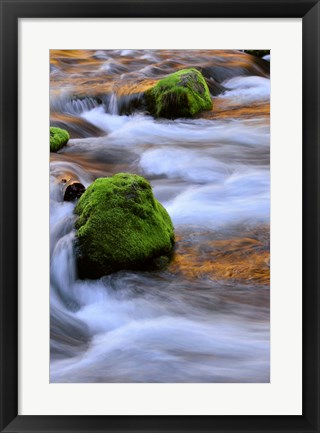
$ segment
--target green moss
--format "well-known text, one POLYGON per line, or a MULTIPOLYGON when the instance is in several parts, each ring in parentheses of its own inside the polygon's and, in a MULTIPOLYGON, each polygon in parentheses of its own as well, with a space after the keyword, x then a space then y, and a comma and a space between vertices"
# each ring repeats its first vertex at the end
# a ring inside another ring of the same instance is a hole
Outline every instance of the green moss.
POLYGON ((205 80, 201 73, 197 70, 193 68, 178 71, 161 80, 153 87, 145 93, 147 104, 150 112, 157 117, 173 118, 184 117, 192 117, 200 111, 205 110, 210 110, 212 107, 212 102, 209 90, 205 80))
POLYGON ((68 132, 65 130, 60 128, 54 127, 50 127, 50 151, 52 152, 56 152, 62 148, 68 141, 70 137, 68 132))
POLYGON ((171 220, 167 212, 161 204, 155 199, 149 182, 142 177, 134 174, 119 173, 109 178, 98 178, 88 188, 78 201, 75 212, 79 217, 76 223, 76 249, 78 268, 80 278, 96 278, 123 269, 146 269, 153 265, 155 260, 162 256, 170 256, 174 242, 174 232, 171 220))

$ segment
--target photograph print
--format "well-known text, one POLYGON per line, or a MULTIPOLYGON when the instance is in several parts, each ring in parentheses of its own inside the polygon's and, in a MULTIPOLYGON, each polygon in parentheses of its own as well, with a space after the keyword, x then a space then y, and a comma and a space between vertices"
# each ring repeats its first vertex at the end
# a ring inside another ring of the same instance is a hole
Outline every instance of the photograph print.
POLYGON ((235 49, 231 50, 161 50, 127 49, 118 50, 50 50, 50 148, 50 266, 50 383, 270 383, 270 50, 235 49))

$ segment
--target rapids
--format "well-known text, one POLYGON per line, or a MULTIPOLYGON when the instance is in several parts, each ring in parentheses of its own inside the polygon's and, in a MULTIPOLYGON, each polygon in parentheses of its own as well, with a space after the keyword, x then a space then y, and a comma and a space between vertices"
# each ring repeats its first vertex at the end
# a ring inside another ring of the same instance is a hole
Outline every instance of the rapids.
POLYGON ((51 154, 50 169, 50 251, 51 255, 50 322, 51 351, 50 382, 270 382, 269 289, 270 137, 269 112, 270 89, 269 62, 237 51, 165 51, 139 50, 89 51, 51 51, 51 123, 69 129, 72 137, 67 146, 56 154, 51 154), (98 177, 111 175, 118 172, 129 172, 143 175, 150 181, 155 195, 168 211, 174 223, 177 241, 172 262, 166 270, 145 272, 122 271, 96 280, 78 280, 73 246, 75 235, 74 203, 63 201, 65 181, 76 179, 87 187, 98 177), (188 66, 199 67, 207 80, 213 99, 213 110, 193 119, 166 120, 153 118, 143 110, 126 110, 130 103, 140 97, 143 90, 162 76, 188 66))

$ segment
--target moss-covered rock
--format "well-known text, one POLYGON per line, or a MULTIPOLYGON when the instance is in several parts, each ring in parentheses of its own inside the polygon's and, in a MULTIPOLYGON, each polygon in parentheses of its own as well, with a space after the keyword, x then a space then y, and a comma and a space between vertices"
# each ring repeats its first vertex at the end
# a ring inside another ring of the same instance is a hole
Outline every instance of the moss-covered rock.
POLYGON ((119 173, 109 178, 98 178, 88 188, 78 201, 75 212, 79 217, 76 223, 76 250, 79 278, 96 278, 123 269, 147 269, 153 266, 155 262, 159 262, 159 257, 164 256, 170 257, 174 243, 174 232, 171 220, 167 212, 161 204, 155 199, 149 182, 142 177, 134 174, 119 173))
POLYGON ((66 130, 56 127, 50 127, 50 151, 52 152, 56 152, 62 148, 68 141, 70 137, 68 132, 66 130))
POLYGON ((162 79, 153 87, 145 92, 147 105, 150 112, 157 117, 163 117, 172 119, 182 117, 192 117, 200 111, 205 110, 210 110, 212 107, 212 102, 209 90, 206 81, 200 72, 194 68, 191 68, 178 71, 162 79))

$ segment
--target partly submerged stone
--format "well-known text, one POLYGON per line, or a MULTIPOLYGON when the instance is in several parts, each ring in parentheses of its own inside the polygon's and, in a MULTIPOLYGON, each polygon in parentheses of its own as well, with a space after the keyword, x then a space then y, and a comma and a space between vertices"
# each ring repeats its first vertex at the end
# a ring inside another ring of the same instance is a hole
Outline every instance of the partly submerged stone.
POLYGON ((164 207, 155 199, 149 182, 142 177, 134 174, 119 173, 109 178, 98 178, 89 186, 76 205, 75 212, 79 217, 76 223, 76 250, 79 278, 96 278, 122 269, 141 270, 151 268, 163 256, 170 257, 174 243, 174 229, 170 218, 164 207))
POLYGON ((270 55, 270 50, 244 50, 245 53, 258 57, 262 58, 263 57, 267 55, 270 55))
POLYGON ((62 148, 68 141, 70 137, 68 132, 66 130, 56 127, 50 127, 50 151, 52 152, 56 152, 62 148))
POLYGON ((72 182, 66 186, 64 194, 64 201, 72 201, 77 199, 81 197, 81 195, 85 192, 85 188, 84 185, 79 182, 72 182))
POLYGON ((199 112, 203 110, 210 110, 212 107, 212 101, 206 81, 200 72, 194 68, 190 68, 178 71, 162 79, 153 87, 145 92, 145 96, 148 108, 151 113, 157 117, 173 118, 186 117, 192 117, 199 112))

